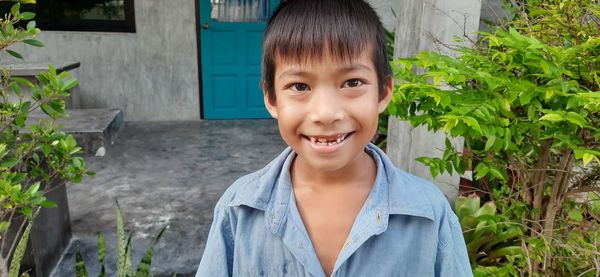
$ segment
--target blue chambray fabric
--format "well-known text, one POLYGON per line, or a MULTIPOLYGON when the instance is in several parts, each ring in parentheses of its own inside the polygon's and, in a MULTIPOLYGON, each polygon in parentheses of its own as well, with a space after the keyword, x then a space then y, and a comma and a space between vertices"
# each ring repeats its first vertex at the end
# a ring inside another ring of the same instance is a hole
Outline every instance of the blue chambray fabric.
MULTIPOLYGON (((453 277, 472 276, 471 270, 460 225, 447 200, 438 188, 430 182, 397 169, 383 152, 370 143, 364 150, 375 159, 377 166, 376 181, 365 203, 354 222, 349 236, 337 259, 332 276, 411 276, 449 276, 453 277)), ((293 194, 289 169, 295 154, 289 147, 261 170, 240 178, 229 187, 216 205, 212 225, 196 277, 235 276, 303 276, 326 277, 298 212, 293 194)))

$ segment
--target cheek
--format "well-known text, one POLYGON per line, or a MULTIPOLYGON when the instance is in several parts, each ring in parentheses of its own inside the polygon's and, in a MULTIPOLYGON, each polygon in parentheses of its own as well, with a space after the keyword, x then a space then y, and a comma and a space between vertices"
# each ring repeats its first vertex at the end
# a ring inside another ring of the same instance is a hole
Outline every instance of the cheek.
POLYGON ((289 136, 293 133, 295 133, 295 129, 300 125, 303 120, 304 116, 304 112, 299 105, 291 105, 283 101, 277 101, 278 113, 278 123, 280 131, 283 137, 289 136))

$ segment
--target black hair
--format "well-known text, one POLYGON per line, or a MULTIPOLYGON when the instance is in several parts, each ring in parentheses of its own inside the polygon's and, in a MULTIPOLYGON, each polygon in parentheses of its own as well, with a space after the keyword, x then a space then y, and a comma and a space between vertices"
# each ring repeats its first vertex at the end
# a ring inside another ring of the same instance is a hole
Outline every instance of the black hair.
POLYGON ((280 4, 269 20, 263 41, 262 82, 271 103, 275 103, 274 79, 276 60, 281 61, 305 62, 323 57, 323 51, 329 51, 331 56, 343 61, 350 61, 359 55, 366 49, 372 49, 372 58, 377 74, 380 99, 383 95, 386 79, 392 74, 387 52, 385 31, 377 14, 370 5, 362 0, 288 0, 280 4))

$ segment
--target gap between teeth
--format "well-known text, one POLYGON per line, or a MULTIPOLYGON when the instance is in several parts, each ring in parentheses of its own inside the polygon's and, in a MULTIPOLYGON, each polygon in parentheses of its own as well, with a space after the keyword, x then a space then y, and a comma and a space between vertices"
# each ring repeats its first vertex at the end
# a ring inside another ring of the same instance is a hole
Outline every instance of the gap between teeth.
POLYGON ((309 137, 311 142, 318 145, 323 146, 329 146, 334 145, 341 142, 342 141, 347 137, 345 136, 346 135, 338 137, 335 141, 329 141, 329 142, 325 139, 321 138, 309 137))

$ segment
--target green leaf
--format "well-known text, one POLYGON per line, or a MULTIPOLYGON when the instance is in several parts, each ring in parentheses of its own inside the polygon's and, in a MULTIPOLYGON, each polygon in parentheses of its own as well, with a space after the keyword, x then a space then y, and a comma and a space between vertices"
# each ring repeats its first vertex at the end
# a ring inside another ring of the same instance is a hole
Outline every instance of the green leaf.
POLYGON ((33 83, 30 81, 24 78, 11 76, 12 81, 13 81, 22 86, 29 87, 33 87, 33 83))
POLYGON ((581 212, 576 210, 571 210, 567 212, 569 217, 570 218, 578 222, 584 221, 583 220, 583 216, 581 212))
POLYGON ((18 277, 21 264, 29 239, 29 236, 35 219, 39 213, 39 208, 35 214, 28 221, 27 227, 24 232, 23 232, 15 250, 12 256, 12 260, 10 266, 8 277, 18 277))
POLYGON ((494 168, 490 168, 490 172, 492 175, 494 177, 500 180, 505 181, 505 177, 504 176, 498 169, 494 168))
POLYGON ((17 3, 12 6, 11 9, 11 13, 13 16, 17 16, 19 14, 20 8, 20 3, 17 2, 17 3))
POLYGON ((147 251, 139 264, 137 269, 136 272, 136 277, 144 277, 149 276, 151 263, 154 250, 154 248, 156 244, 166 229, 167 228, 165 225, 154 240, 153 242, 147 251))
POLYGON ((474 170, 474 171, 476 174, 475 176, 476 180, 479 180, 486 176, 489 173, 490 169, 485 163, 478 163, 474 170))
POLYGON ((10 168, 18 164, 19 162, 18 160, 13 158, 8 158, 10 159, 5 159, 7 160, 0 161, 0 168, 10 168))
POLYGON ((30 20, 34 18, 35 17, 35 13, 29 12, 23 12, 19 14, 19 19, 22 20, 30 20))
POLYGON ((485 147, 484 151, 486 151, 490 150, 493 146, 496 140, 496 137, 494 136, 490 136, 492 137, 489 137, 485 145, 485 147))
POLYGON ((574 124, 575 124, 581 128, 583 128, 586 122, 585 118, 579 114, 574 112, 568 112, 565 118, 568 121, 574 124))
POLYGON ((25 206, 20 208, 20 212, 24 215, 29 216, 27 217, 31 217, 33 214, 32 208, 27 206, 25 206))
POLYGON ((510 102, 506 99, 501 99, 499 100, 500 104, 500 107, 505 111, 510 112, 511 110, 510 102))
POLYGON ((74 79, 72 79, 67 81, 63 84, 63 85, 61 89, 65 91, 71 90, 73 88, 77 86, 78 86, 78 81, 74 79))
POLYGON ((487 257, 481 260, 482 263, 492 261, 495 259, 506 256, 513 255, 522 254, 523 250, 521 246, 509 246, 505 247, 499 248, 489 252, 487 257))
POLYGON ((39 182, 36 182, 27 189, 25 193, 27 195, 32 195, 36 193, 39 190, 40 184, 39 182))
POLYGON ((474 214, 475 217, 479 217, 483 215, 494 215, 496 214, 496 210, 497 208, 494 202, 487 202, 477 210, 474 214))
POLYGON ((36 25, 36 22, 34 21, 29 21, 26 27, 27 32, 28 31, 31 31, 35 29, 36 25))
POLYGON ((590 153, 583 153, 583 165, 586 166, 594 159, 597 157, 594 154, 590 153))
POLYGON ((61 113, 54 109, 54 106, 49 103, 43 103, 40 107, 45 114, 53 118, 57 117, 57 116, 61 113))
POLYGON ((9 49, 5 50, 7 53, 14 57, 18 59, 21 59, 22 61, 23 58, 21 54, 15 51, 11 50, 7 50, 9 49))
POLYGON ((472 117, 465 116, 467 117, 462 118, 463 122, 468 126, 477 131, 481 134, 482 132, 482 130, 477 120, 472 117))
POLYGON ((106 241, 104 236, 101 232, 99 233, 98 234, 98 253, 99 261, 101 268, 98 277, 104 277, 106 274, 105 266, 106 248, 106 241))
POLYGON ((507 150, 509 148, 511 140, 511 130, 510 128, 506 128, 505 130, 504 141, 504 150, 507 150))
POLYGON ((41 206, 45 208, 56 208, 57 206, 57 204, 55 202, 47 200, 47 201, 42 202, 41 206))
POLYGON ((79 246, 78 246, 76 250, 76 277, 89 277, 86 266, 80 251, 79 246))
POLYGON ((132 248, 132 239, 133 235, 134 234, 130 233, 127 240, 126 249, 126 256, 124 268, 125 275, 126 277, 133 276, 132 254, 133 249, 132 248))
POLYGON ((0 233, 4 233, 10 226, 10 222, 8 221, 3 221, 1 222, 0 223, 0 233))
POLYGON ((564 120, 563 116, 560 115, 555 113, 550 113, 541 117, 539 120, 544 120, 554 122, 559 122, 564 120))
POLYGON ((25 39, 27 40, 23 40, 23 42, 29 45, 31 45, 37 47, 44 47, 44 44, 41 42, 37 40, 33 39, 25 39))
POLYGON ((117 200, 115 200, 116 206, 117 243, 118 256, 117 257, 117 277, 126 277, 126 269, 125 269, 127 257, 126 258, 127 252, 127 243, 125 239, 125 235, 123 219, 120 207, 117 200))

